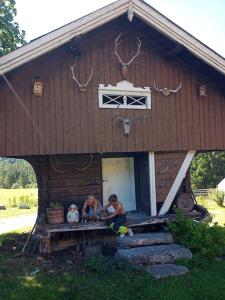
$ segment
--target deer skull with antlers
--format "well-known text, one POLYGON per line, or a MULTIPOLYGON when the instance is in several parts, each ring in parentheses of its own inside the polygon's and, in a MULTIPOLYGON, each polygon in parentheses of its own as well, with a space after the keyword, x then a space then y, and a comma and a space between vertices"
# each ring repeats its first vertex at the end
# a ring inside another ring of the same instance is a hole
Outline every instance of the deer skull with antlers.
POLYGON ((118 46, 121 42, 118 41, 123 33, 120 33, 115 40, 115 54, 118 59, 120 64, 121 64, 122 71, 122 75, 123 79, 126 79, 127 77, 128 68, 132 62, 136 59, 136 57, 140 55, 141 44, 143 43, 141 41, 138 36, 137 39, 137 51, 133 57, 127 62, 124 62, 121 58, 118 53, 118 46))
POLYGON ((70 66, 71 71, 72 73, 72 77, 73 79, 77 84, 79 88, 80 92, 86 92, 87 90, 88 85, 91 80, 93 76, 93 67, 91 68, 91 72, 89 77, 87 81, 85 82, 87 83, 80 83, 76 77, 74 72, 75 64, 72 66, 70 66))
POLYGON ((143 119, 147 117, 146 115, 144 116, 137 117, 133 118, 127 117, 123 117, 119 116, 119 113, 118 112, 114 112, 114 116, 116 117, 115 120, 117 122, 119 122, 120 127, 122 127, 124 132, 124 136, 127 137, 129 136, 132 125, 135 121, 139 119, 143 119))
POLYGON ((154 83, 154 88, 156 91, 161 93, 165 96, 171 95, 169 94, 172 93, 177 93, 181 88, 181 81, 178 87, 177 88, 177 89, 172 90, 168 88, 160 88, 162 89, 157 88, 155 82, 154 83))

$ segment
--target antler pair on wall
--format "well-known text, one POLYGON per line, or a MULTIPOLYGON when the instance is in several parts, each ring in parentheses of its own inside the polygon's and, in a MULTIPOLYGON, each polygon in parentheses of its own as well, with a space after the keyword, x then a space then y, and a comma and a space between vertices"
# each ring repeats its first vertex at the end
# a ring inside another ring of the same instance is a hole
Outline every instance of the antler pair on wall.
POLYGON ((138 36, 137 37, 137 50, 135 54, 128 62, 124 62, 118 53, 118 45, 122 42, 119 42, 120 38, 121 37, 123 33, 120 33, 115 40, 115 54, 118 59, 119 62, 121 66, 121 74, 123 79, 125 79, 127 78, 128 68, 131 64, 140 54, 141 47, 142 43, 138 36))
MULTIPOLYGON (((121 32, 117 37, 115 41, 115 54, 119 61, 121 65, 122 72, 121 76, 122 74, 123 79, 125 79, 127 78, 128 68, 132 62, 136 59, 136 57, 140 55, 141 44, 143 43, 141 41, 138 36, 137 39, 137 51, 133 57, 127 62, 124 62, 118 53, 118 45, 120 44, 119 40, 122 34, 121 32)), ((81 83, 77 78, 75 75, 74 68, 75 68, 75 64, 72 66, 70 66, 71 71, 73 80, 75 81, 79 88, 80 92, 86 92, 87 90, 88 85, 91 80, 93 76, 93 67, 91 68, 91 72, 89 77, 87 81, 85 83, 81 83)))
POLYGON ((175 94, 180 90, 182 85, 181 86, 181 81, 179 85, 176 89, 173 90, 168 88, 161 88, 161 89, 157 87, 155 81, 154 82, 154 88, 157 92, 161 93, 165 96, 167 96, 171 94, 171 93, 175 93, 175 94))
POLYGON ((74 66, 70 66, 71 71, 72 73, 72 77, 73 79, 77 84, 79 88, 80 92, 86 92, 88 87, 88 85, 91 80, 93 76, 94 71, 92 66, 91 69, 90 75, 88 79, 85 83, 80 83, 78 79, 77 79, 75 75, 74 70, 76 64, 72 65, 74 66))

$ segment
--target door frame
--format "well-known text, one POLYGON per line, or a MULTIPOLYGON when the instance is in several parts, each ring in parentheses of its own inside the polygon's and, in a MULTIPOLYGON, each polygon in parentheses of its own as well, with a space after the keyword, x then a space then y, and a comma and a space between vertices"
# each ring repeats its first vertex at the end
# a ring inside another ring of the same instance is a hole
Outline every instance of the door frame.
POLYGON ((146 214, 151 216, 155 215, 156 207, 155 209, 156 203, 155 180, 155 171, 154 156, 154 152, 150 152, 144 151, 146 152, 127 152, 107 153, 103 153, 101 156, 101 166, 102 188, 102 204, 103 202, 103 184, 102 163, 102 159, 105 158, 121 158, 132 157, 134 160, 134 170, 135 190, 136 206, 137 210, 140 209, 141 203, 140 205, 142 195, 139 192, 141 188, 140 185, 140 171, 137 165, 139 165, 139 158, 141 157, 145 159, 146 159, 146 163, 147 167, 144 175, 146 179, 145 190, 144 192, 146 200, 147 200, 149 208, 147 208, 143 210, 146 214))
MULTIPOLYGON (((109 157, 108 155, 103 157, 102 157, 101 161, 102 179, 102 198, 104 198, 104 186, 103 188, 104 183, 103 170, 103 159, 122 159, 131 158, 133 162, 132 161, 133 169, 133 176, 134 184, 132 184, 134 191, 135 209, 131 210, 127 210, 130 211, 136 211, 137 209, 137 198, 136 189, 135 168, 135 160, 133 155, 117 155, 112 157, 111 154, 109 157)), ((104 204, 104 199, 103 200, 103 206, 104 204)))

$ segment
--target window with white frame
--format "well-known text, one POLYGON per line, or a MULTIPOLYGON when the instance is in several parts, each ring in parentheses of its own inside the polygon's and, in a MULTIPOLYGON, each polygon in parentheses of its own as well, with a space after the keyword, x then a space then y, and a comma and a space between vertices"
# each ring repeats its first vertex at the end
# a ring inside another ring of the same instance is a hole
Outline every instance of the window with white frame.
POLYGON ((116 108, 137 109, 151 109, 151 92, 150 87, 143 87, 145 88, 136 87, 131 83, 125 80, 124 80, 114 85, 116 86, 110 85, 99 84, 98 92, 99 98, 99 108, 116 108))

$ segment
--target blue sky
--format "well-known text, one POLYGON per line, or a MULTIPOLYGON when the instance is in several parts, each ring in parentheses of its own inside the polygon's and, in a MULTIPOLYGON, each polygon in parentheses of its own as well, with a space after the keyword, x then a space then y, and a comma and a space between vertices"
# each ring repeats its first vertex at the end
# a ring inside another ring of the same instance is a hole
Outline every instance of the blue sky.
MULTIPOLYGON (((225 57, 225 0, 147 0, 147 2, 174 22, 196 37, 208 46, 213 49, 221 55, 225 57)), ((26 38, 28 41, 66 24, 112 2, 111 0, 62 0, 64 1, 58 0, 16 0, 17 14, 16 20, 27 33, 26 38)))

